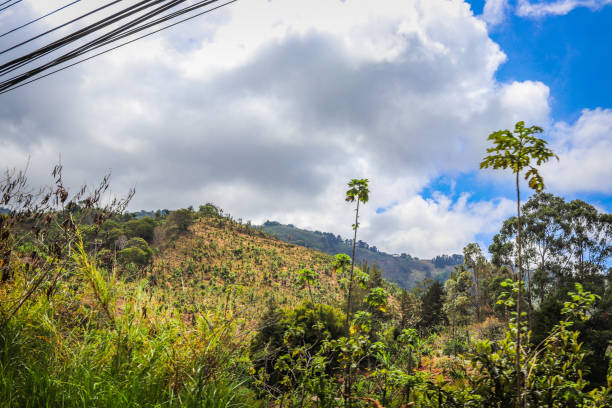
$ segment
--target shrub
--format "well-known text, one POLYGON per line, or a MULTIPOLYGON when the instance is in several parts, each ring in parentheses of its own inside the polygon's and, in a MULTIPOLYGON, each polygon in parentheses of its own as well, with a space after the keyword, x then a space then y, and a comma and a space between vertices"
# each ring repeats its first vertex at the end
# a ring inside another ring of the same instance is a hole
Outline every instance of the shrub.
POLYGON ((307 302, 293 309, 279 310, 272 305, 264 316, 260 327, 251 345, 251 352, 254 365, 257 371, 263 371, 268 377, 267 383, 276 385, 280 382, 282 374, 276 368, 276 363, 280 358, 289 354, 294 347, 300 346, 314 356, 320 349, 324 339, 338 339, 344 334, 344 315, 339 309, 326 305, 307 302))
POLYGON ((171 212, 168 216, 168 222, 177 228, 178 232, 184 232, 188 231, 189 226, 193 225, 193 214, 191 210, 185 209, 180 209, 171 212))

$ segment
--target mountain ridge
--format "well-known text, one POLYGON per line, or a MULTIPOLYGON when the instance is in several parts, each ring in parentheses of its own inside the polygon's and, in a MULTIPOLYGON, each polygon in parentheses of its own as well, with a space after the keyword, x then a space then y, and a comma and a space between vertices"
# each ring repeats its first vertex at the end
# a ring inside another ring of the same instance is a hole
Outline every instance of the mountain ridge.
MULTIPOLYGON (((378 250, 376 246, 372 246, 361 240, 357 241, 355 259, 356 263, 366 262, 369 264, 373 264, 382 269, 384 278, 405 288, 410 288, 426 278, 444 281, 449 277, 455 266, 463 263, 463 256, 458 254, 436 256, 430 260, 417 258, 405 253, 397 254, 390 254, 378 250)), ((327 232, 314 231, 298 228, 291 224, 281 224, 280 222, 268 220, 256 228, 285 242, 317 250, 330 255, 342 253, 352 256, 352 239, 344 239, 339 235, 327 232)))

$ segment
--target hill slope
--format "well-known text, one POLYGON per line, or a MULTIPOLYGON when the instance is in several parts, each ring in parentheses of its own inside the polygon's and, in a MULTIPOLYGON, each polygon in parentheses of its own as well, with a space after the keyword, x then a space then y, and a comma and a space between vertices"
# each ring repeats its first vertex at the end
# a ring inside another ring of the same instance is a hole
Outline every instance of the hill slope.
POLYGON ((191 315, 198 311, 217 310, 221 307, 228 307, 244 321, 246 331, 254 329, 266 307, 272 303, 281 306, 293 306, 307 298, 307 292, 296 287, 297 270, 308 267, 319 274, 319 283, 314 292, 319 300, 329 304, 337 304, 340 294, 338 283, 332 271, 332 257, 326 254, 280 241, 261 232, 221 217, 201 217, 192 225, 187 233, 168 241, 155 257, 151 276, 159 280, 154 283, 164 290, 184 314, 191 315))
MULTIPOLYGON (((440 256, 430 260, 424 260, 416 258, 404 253, 400 255, 393 255, 380 251, 374 246, 370 246, 362 241, 358 241, 355 256, 357 264, 365 261, 369 264, 375 264, 383 270, 383 277, 390 281, 394 282, 402 287, 409 288, 426 278, 430 278, 445 281, 448 277, 454 266, 463 263, 462 255, 440 256)), ((285 225, 272 221, 268 221, 258 228, 263 231, 274 236, 283 241, 313 249, 332 255, 344 253, 350 256, 352 252, 352 242, 332 233, 304 230, 291 225, 285 225)))

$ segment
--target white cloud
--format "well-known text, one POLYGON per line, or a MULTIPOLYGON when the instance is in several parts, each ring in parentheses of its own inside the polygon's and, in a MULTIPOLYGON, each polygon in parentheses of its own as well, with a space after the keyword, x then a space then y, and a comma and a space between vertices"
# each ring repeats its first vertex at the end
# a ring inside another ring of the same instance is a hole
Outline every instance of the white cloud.
POLYGON ((483 8, 482 18, 487 24, 490 27, 496 26, 504 21, 508 12, 510 8, 508 0, 486 0, 485 4, 483 8))
POLYGON ((431 179, 447 171, 458 172, 476 169, 492 130, 511 127, 520 119, 543 125, 549 121, 548 87, 537 81, 498 83, 494 74, 507 57, 489 37, 484 21, 474 17, 468 5, 460 0, 422 0, 373 2, 369 0, 311 0, 306 7, 300 0, 252 0, 235 3, 217 13, 138 43, 4 96, 0 109, 0 155, 5 166, 23 166, 27 155, 32 156, 32 178, 38 182, 61 153, 67 174, 74 184, 94 180, 111 168, 115 192, 137 185, 133 208, 173 208, 212 201, 238 217, 256 222, 272 219, 349 236, 353 213, 343 199, 347 180, 355 177, 372 179, 372 200, 364 208, 360 237, 384 250, 426 256, 458 250, 478 233, 493 226, 506 213, 506 202, 472 203, 465 198, 452 205, 444 196, 429 202, 418 195, 431 179), (376 216, 375 208, 391 206, 388 212, 376 216))
POLYGON ((516 11, 517 15, 525 17, 544 17, 548 15, 565 15, 579 7, 586 7, 592 10, 597 10, 607 5, 612 4, 612 0, 565 0, 543 1, 533 3, 528 0, 518 0, 516 11))
POLYGON ((607 194, 612 194, 612 109, 598 109, 592 110, 583 110, 581 117, 573 124, 557 123, 551 133, 551 148, 560 158, 559 162, 553 161, 545 166, 543 170, 544 179, 548 187, 553 191, 558 193, 579 192, 591 192, 607 194))
POLYGON ((376 242, 387 248, 391 248, 396 252, 400 252, 404 248, 414 248, 415 253, 425 257, 432 257, 441 253, 440 249, 444 248, 447 253, 461 253, 462 249, 468 242, 473 242, 476 234, 492 234, 498 231, 501 222, 511 214, 515 205, 512 201, 505 199, 495 200, 491 202, 468 202, 469 195, 463 194, 454 204, 448 196, 439 195, 433 199, 426 200, 419 196, 414 196, 389 210, 383 214, 377 216, 376 222, 387 226, 382 234, 376 236, 376 242))

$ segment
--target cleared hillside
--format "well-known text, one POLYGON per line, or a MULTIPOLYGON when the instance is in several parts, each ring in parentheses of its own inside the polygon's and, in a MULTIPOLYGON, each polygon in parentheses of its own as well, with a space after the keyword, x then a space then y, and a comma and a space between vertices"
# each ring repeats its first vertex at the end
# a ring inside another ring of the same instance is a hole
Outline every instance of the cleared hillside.
POLYGON ((296 286, 297 270, 308 268, 318 273, 319 282, 315 292, 317 299, 329 304, 336 304, 339 300, 340 290, 332 269, 332 257, 320 252, 280 241, 261 232, 221 217, 202 217, 197 220, 187 232, 168 242, 155 256, 150 280, 169 294, 177 306, 188 317, 199 311, 216 310, 227 308, 244 321, 245 328, 254 329, 264 310, 272 304, 280 306, 293 306, 306 299, 307 293, 296 286))

